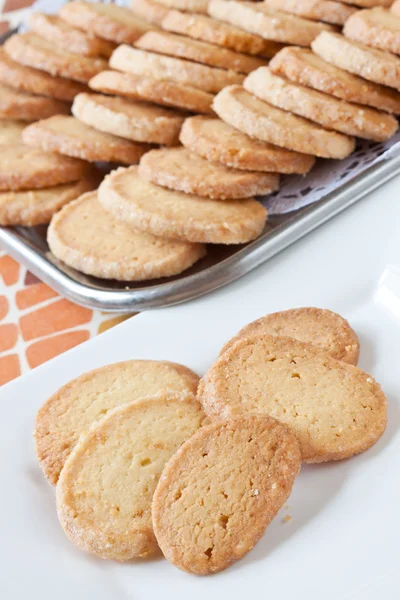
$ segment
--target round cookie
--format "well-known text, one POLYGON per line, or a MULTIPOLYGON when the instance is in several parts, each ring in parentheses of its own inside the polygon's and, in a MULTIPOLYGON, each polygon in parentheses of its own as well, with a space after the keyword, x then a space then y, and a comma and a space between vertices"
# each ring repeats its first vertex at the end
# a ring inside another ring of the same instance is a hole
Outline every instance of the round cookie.
POLYGON ((164 18, 168 13, 169 9, 158 2, 154 2, 151 0, 132 0, 130 4, 130 10, 136 15, 142 18, 147 22, 155 25, 160 26, 164 18))
POLYGON ((194 372, 182 365, 170 362, 146 360, 129 360, 104 366, 83 374, 64 385, 46 401, 37 413, 35 429, 36 454, 45 476, 52 484, 56 484, 65 462, 79 439, 90 427, 93 423, 98 421, 108 412, 118 406, 150 396, 168 395, 185 396, 196 394, 199 378, 194 372))
POLYGON ((46 96, 60 100, 68 101, 72 101, 75 95, 88 89, 83 84, 70 80, 64 79, 60 77, 54 77, 43 71, 22 65, 12 60, 4 50, 0 47, 0 83, 20 91, 35 94, 41 96, 46 96))
POLYGON ((53 215, 59 211, 63 206, 86 192, 95 189, 97 183, 94 178, 88 178, 79 181, 36 190, 22 191, 0 192, 0 226, 33 226, 49 223, 53 215))
POLYGON ((281 336, 256 335, 238 341, 220 356, 201 381, 198 393, 205 411, 210 417, 223 418, 256 412, 265 413, 288 425, 296 435, 300 444, 303 460, 312 463, 348 458, 370 448, 383 435, 387 420, 387 401, 380 387, 373 378, 356 367, 334 359, 331 355, 309 344, 281 336))
POLYGON ((282 48, 282 44, 266 40, 259 36, 252 34, 232 25, 214 19, 208 16, 197 14, 190 14, 174 10, 170 10, 162 21, 162 29, 180 34, 219 46, 230 49, 237 52, 241 52, 252 55, 260 55, 268 58, 272 56, 282 48))
POLYGON ((73 115, 83 122, 101 131, 134 141, 170 145, 178 144, 179 132, 185 117, 179 112, 140 102, 130 101, 122 98, 105 96, 98 94, 83 94, 76 96, 72 108, 73 115))
POLYGON ((266 171, 291 174, 296 173, 305 174, 315 165, 315 157, 290 151, 249 137, 217 118, 198 116, 194 116, 185 120, 180 133, 180 141, 187 149, 212 162, 221 163, 228 167, 252 171, 266 171))
POLYGON ((162 149, 152 150, 142 157, 139 166, 139 175, 147 181, 160 186, 175 190, 219 200, 246 198, 253 196, 269 194, 279 188, 279 176, 276 174, 247 171, 231 169, 221 164, 214 164, 189 151, 185 148, 180 147, 172 149, 162 149))
POLYGON ((81 549, 103 558, 123 561, 135 558, 146 558, 158 552, 158 544, 154 535, 151 517, 151 507, 153 494, 165 464, 186 439, 190 438, 201 426, 204 416, 198 402, 193 398, 177 398, 165 396, 158 398, 147 398, 114 409, 90 429, 86 437, 79 441, 66 462, 59 479, 56 490, 57 513, 61 524, 69 539, 81 549))
POLYGON ((43 96, 38 96, 28 93, 19 91, 9 87, 0 84, 0 119, 11 119, 31 121, 49 117, 56 114, 69 114, 69 105, 55 99, 43 96))
POLYGON ((86 274, 106 279, 115 279, 121 281, 141 281, 176 275, 187 269, 206 254, 205 248, 200 245, 160 238, 145 232, 136 231, 125 223, 112 217, 97 201, 97 193, 93 192, 84 195, 64 208, 54 216, 48 230, 48 244, 53 254, 67 265, 86 274))
POLYGON ((21 143, 21 135, 23 131, 27 125, 27 123, 23 121, 7 119, 0 119, 0 144, 1 146, 21 143))
POLYGON ((390 7, 393 1, 394 0, 340 0, 346 4, 350 4, 356 6, 360 8, 371 8, 376 6, 389 7, 390 7))
POLYGON ((368 80, 383 85, 397 89, 400 89, 400 58, 394 56, 387 52, 362 45, 341 35, 330 32, 323 32, 312 44, 312 48, 315 53, 330 64, 368 80))
POLYGON ((290 337, 303 342, 309 343, 325 352, 329 353, 334 358, 353 365, 357 365, 360 349, 358 337, 347 321, 339 315, 329 310, 310 307, 305 307, 272 313, 250 323, 241 329, 236 336, 227 342, 221 351, 221 354, 234 345, 238 340, 257 335, 269 335, 290 337))
POLYGON ((249 242, 259 236, 264 228, 268 213, 261 204, 253 199, 229 200, 222 202, 170 190, 149 183, 138 176, 138 167, 130 167, 126 169, 118 169, 106 177, 99 188, 98 198, 103 207, 114 216, 137 229, 168 238, 185 240, 193 242, 225 244, 237 244, 249 242))
POLYGON ((218 47, 209 43, 196 40, 183 36, 161 31, 152 31, 146 33, 136 42, 135 46, 141 49, 185 59, 204 64, 241 73, 249 73, 259 67, 267 64, 266 61, 260 58, 235 52, 226 48, 218 47))
POLYGON ((152 512, 154 532, 164 556, 174 565, 190 573, 205 575, 222 571, 249 552, 261 538, 265 530, 289 497, 294 482, 300 470, 301 460, 299 445, 293 432, 283 424, 267 416, 256 414, 211 424, 200 429, 182 445, 166 465, 160 478, 153 497, 152 512))
POLYGON ((26 128, 22 136, 23 142, 31 146, 38 147, 46 151, 50 151, 86 160, 90 162, 101 161, 128 164, 137 164, 144 153, 149 150, 151 146, 137 143, 96 130, 73 117, 67 116, 56 116, 49 119, 33 123, 26 128))
POLYGON ((391 113, 400 114, 400 93, 390 88, 375 84, 332 65, 321 58, 308 49, 295 47, 287 47, 282 50, 270 61, 269 66, 271 71, 296 83, 318 90, 347 101, 369 106, 391 113))
POLYGON ((374 109, 353 104, 335 98, 329 95, 291 82, 275 74, 267 67, 262 67, 250 74, 246 79, 243 85, 246 90, 251 93, 274 106, 315 122, 327 129, 331 129, 350 136, 355 136, 380 142, 388 139, 394 135, 398 128, 398 120, 393 116, 374 109))
POLYGON ((137 16, 127 8, 122 7, 114 4, 98 3, 79 1, 74 1, 63 4, 59 13, 62 18, 73 26, 95 35, 101 38, 120 44, 125 43, 130 44, 137 40, 143 33, 151 28, 149 23, 137 16))
POLYGON ((24 190, 39 189, 66 183, 75 182, 85 177, 88 171, 88 165, 83 161, 30 147, 22 144, 12 144, 7 148, 7 152, 0 152, 0 191, 24 190))
POLYGON ((30 14, 29 23, 30 29, 46 40, 72 53, 92 57, 103 56, 108 58, 112 53, 115 48, 114 44, 95 36, 88 32, 84 32, 70 25, 58 16, 37 12, 30 14))
POLYGON ((346 21, 357 9, 354 7, 336 1, 328 0, 264 0, 263 4, 270 9, 274 10, 287 12, 301 17, 315 21, 322 21, 337 25, 343 25, 346 21))
POLYGON ((357 11, 346 23, 343 30, 344 35, 353 40, 369 46, 388 51, 396 54, 400 54, 400 19, 394 13, 382 8, 379 7, 368 10, 357 11))
POLYGON ((129 99, 137 100, 141 100, 194 112, 206 113, 212 113, 212 104, 214 96, 211 94, 195 88, 172 81, 154 79, 116 71, 103 71, 90 80, 89 85, 93 90, 109 94, 123 96, 129 99))
POLYGON ((196 63, 182 59, 147 52, 122 45, 115 50, 110 60, 110 67, 143 77, 149 77, 161 80, 171 80, 209 92, 216 93, 228 85, 235 83, 240 83, 245 79, 243 75, 230 70, 229 71, 196 63))
POLYGON ((324 30, 334 30, 335 28, 329 25, 308 20, 293 15, 268 8, 264 2, 244 2, 237 0, 209 0, 208 11, 210 16, 218 20, 226 22, 239 27, 249 32, 260 36, 265 39, 283 43, 304 46, 310 46, 311 42, 324 30))
POLYGON ((107 62, 99 58, 92 58, 79 55, 73 54, 62 49, 31 32, 28 32, 20 34, 14 35, 5 42, 4 49, 11 58, 20 64, 38 69, 53 75, 80 82, 87 83, 89 79, 99 72, 107 68, 107 62))
POLYGON ((208 0, 157 0, 157 2, 169 8, 184 11, 188 13, 192 13, 207 14, 208 4, 208 0))
POLYGON ((243 133, 269 143, 302 153, 328 158, 342 159, 351 154, 355 147, 355 139, 332 131, 328 131, 304 119, 274 107, 255 97, 239 86, 230 86, 221 91, 214 99, 213 108, 220 118, 243 133))

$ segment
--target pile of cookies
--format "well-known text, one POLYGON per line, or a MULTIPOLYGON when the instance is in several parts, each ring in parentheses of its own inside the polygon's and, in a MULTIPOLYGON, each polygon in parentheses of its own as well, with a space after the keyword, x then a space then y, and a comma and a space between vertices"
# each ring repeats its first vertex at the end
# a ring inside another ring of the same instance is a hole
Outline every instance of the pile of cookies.
POLYGON ((385 431, 387 417, 387 401, 379 385, 371 376, 357 368, 359 345, 357 336, 346 320, 331 311, 314 308, 300 308, 267 315, 245 327, 223 347, 219 356, 202 379, 186 367, 173 363, 144 360, 132 360, 103 367, 82 375, 64 386, 44 404, 37 414, 35 434, 37 458, 48 481, 56 486, 56 501, 59 520, 68 538, 81 549, 105 559, 126 560, 151 557, 161 551, 172 564, 193 574, 211 574, 227 568, 254 547, 289 496, 302 463, 318 463, 349 458, 372 447, 385 431))

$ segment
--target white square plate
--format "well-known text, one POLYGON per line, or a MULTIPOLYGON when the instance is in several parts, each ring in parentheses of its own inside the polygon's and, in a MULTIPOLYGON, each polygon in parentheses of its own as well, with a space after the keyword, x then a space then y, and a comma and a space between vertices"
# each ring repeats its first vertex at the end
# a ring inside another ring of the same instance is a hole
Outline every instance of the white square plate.
POLYGON ((6 600, 152 600, 273 598, 277 600, 399 600, 400 594, 399 546, 400 528, 400 495, 399 376, 400 302, 399 180, 395 180, 237 283, 186 305, 142 314, 37 369, 0 390, 0 598, 6 600), (268 312, 303 305, 325 306, 348 317, 360 336, 362 350, 360 365, 380 381, 389 399, 389 425, 383 438, 370 451, 353 459, 332 464, 303 467, 289 501, 254 550, 233 567, 220 574, 203 579, 179 571, 164 560, 119 564, 100 560, 82 553, 68 542, 57 521, 53 490, 44 480, 35 459, 32 435, 35 413, 44 400, 69 379, 96 366, 133 357, 173 360, 187 365, 201 374, 211 364, 222 344, 244 324, 268 312), (288 523, 283 520, 286 515, 293 517, 288 523))

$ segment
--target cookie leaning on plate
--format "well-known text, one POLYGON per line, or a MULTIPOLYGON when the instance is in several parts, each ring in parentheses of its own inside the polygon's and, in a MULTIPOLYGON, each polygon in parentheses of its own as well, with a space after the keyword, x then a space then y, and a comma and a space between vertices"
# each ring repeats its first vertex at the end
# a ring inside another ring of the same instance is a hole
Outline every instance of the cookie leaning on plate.
POLYGON ((400 54, 400 19, 394 13, 379 7, 368 10, 357 11, 346 23, 343 30, 344 35, 353 40, 363 44, 391 52, 396 54, 400 54))
POLYGON ((334 358, 350 364, 357 365, 360 349, 358 337, 347 321, 339 315, 329 310, 310 307, 291 309, 269 314, 248 324, 239 331, 237 335, 227 342, 221 350, 221 354, 241 339, 260 334, 275 335, 293 338, 302 342, 308 343, 328 353, 334 358))
POLYGON ((261 538, 265 530, 289 496, 301 464, 301 455, 296 437, 288 427, 265 415, 251 415, 223 422, 218 422, 201 428, 183 444, 165 466, 154 494, 152 508, 153 527, 158 543, 166 558, 176 566, 191 573, 203 575, 219 572, 226 568, 249 552, 261 538))
POLYGON ((120 168, 106 177, 99 188, 98 197, 102 206, 114 216, 137 229, 168 238, 204 243, 225 244, 236 244, 245 243, 254 239, 260 235, 266 223, 267 212, 261 204, 253 199, 227 200, 223 202, 170 190, 151 184, 139 177, 137 167, 130 167, 126 169, 120 168))
POLYGON ((68 114, 70 110, 70 105, 55 99, 48 97, 35 95, 25 92, 19 91, 7 86, 0 84, 0 119, 6 118, 13 119, 31 121, 49 117, 56 114, 68 114))
POLYGON ((212 418, 226 418, 255 411, 267 414, 289 425, 299 439, 303 460, 310 463, 315 463, 348 458, 369 449, 384 433, 387 420, 387 401, 378 383, 369 375, 356 367, 334 359, 327 353, 309 344, 285 337, 259 334, 239 340, 221 355, 200 382, 198 394, 205 411, 212 418))
POLYGON ((162 149, 152 150, 142 157, 139 166, 139 175, 147 181, 171 189, 214 199, 225 200, 229 199, 246 198, 253 196, 269 194, 279 188, 279 176, 276 174, 246 171, 228 168, 221 164, 211 163, 197 155, 190 152, 185 148, 180 147, 172 149, 162 149))
POLYGON ((113 218, 97 201, 97 192, 84 195, 68 205, 52 218, 48 231, 47 238, 50 249, 55 256, 69 266, 89 275, 101 278, 123 281, 141 281, 176 275, 187 269, 206 254, 205 246, 156 237, 148 233, 135 230, 119 220, 113 218))
POLYGON ((144 397, 166 394, 187 396, 196 394, 199 378, 194 372, 182 365, 170 362, 145 360, 130 360, 101 367, 83 374, 64 385, 43 404, 36 417, 35 434, 36 454, 44 474, 51 483, 56 484, 64 464, 80 437, 85 434, 92 424, 98 421, 111 410, 118 406, 138 400, 144 397))
POLYGON ((145 558, 157 553, 158 547, 153 530, 151 516, 151 504, 154 491, 165 464, 186 439, 190 438, 201 426, 204 416, 199 403, 192 396, 176 398, 166 396, 144 399, 114 409, 90 429, 88 433, 75 447, 61 472, 56 491, 57 512, 61 523, 68 537, 80 548, 103 558, 123 561, 135 558, 145 558))

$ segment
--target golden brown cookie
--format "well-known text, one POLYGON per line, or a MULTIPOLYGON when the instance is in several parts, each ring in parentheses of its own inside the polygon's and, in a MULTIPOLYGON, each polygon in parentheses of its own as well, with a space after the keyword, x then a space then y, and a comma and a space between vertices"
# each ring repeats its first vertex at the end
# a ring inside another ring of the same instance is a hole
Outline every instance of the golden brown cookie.
POLYGON ((114 279, 122 281, 140 281, 172 276, 183 272, 206 254, 204 246, 156 237, 148 233, 138 231, 111 216, 97 201, 97 192, 91 192, 82 196, 62 209, 52 220, 48 232, 49 247, 54 255, 69 266, 89 275, 106 279, 114 279))
POLYGON ((296 47, 287 47, 282 50, 270 61, 269 66, 271 71, 296 83, 318 90, 347 101, 365 105, 396 114, 400 114, 400 93, 390 88, 373 83, 330 64, 308 49, 296 47))
POLYGON ((207 14, 208 0, 156 0, 161 4, 169 8, 184 11, 190 13, 194 13, 207 14))
POLYGON ((139 16, 149 23, 159 26, 161 26, 162 21, 169 11, 168 7, 164 6, 158 2, 154 2, 151 0, 132 0, 130 4, 130 9, 134 14, 139 16))
POLYGON ((356 6, 360 8, 371 8, 376 6, 389 7, 390 7, 393 1, 394 0, 340 0, 346 4, 350 4, 356 6))
POLYGON ((187 572, 199 575, 205 575, 222 571, 249 552, 261 538, 265 530, 289 496, 301 465, 301 455, 296 437, 288 427, 265 415, 251 415, 216 423, 203 427, 182 445, 166 465, 159 480, 153 497, 152 514, 154 532, 162 552, 171 563, 187 572))
POLYGON ((0 83, 0 119, 13 119, 31 121, 48 117, 57 114, 68 114, 70 111, 70 105, 52 98, 43 96, 37 96, 26 92, 22 92, 4 85, 0 83))
POLYGON ((259 67, 267 64, 266 60, 256 57, 235 52, 226 48, 218 47, 212 44, 196 40, 183 36, 161 31, 152 31, 146 33, 136 42, 135 46, 141 49, 176 57, 183 58, 211 66, 234 71, 241 73, 249 73, 259 67))
POLYGON ((54 77, 43 71, 22 65, 12 60, 4 50, 0 47, 0 83, 20 91, 53 98, 66 101, 72 101, 75 95, 88 89, 83 84, 70 80, 59 77, 54 77))
POLYGON ((235 344, 238 340, 257 335, 264 334, 278 336, 290 337, 303 342, 309 343, 325 352, 329 353, 334 358, 350 364, 357 365, 360 348, 359 340, 355 332, 344 318, 330 310, 311 307, 305 307, 272 313, 250 323, 241 329, 238 334, 226 343, 221 351, 221 354, 235 344))
POLYGON ((239 27, 251 33, 258 35, 267 40, 278 42, 303 46, 310 46, 311 42, 324 30, 334 30, 335 28, 329 25, 308 20, 286 13, 273 10, 267 7, 264 2, 244 2, 237 0, 210 0, 208 7, 209 15, 218 20, 226 22, 239 27))
POLYGON ((97 185, 95 178, 87 178, 79 181, 46 188, 27 191, 20 191, 0 192, 0 226, 33 226, 49 223, 53 215, 59 211, 64 205, 77 198, 84 193, 94 189, 97 185))
POLYGON ((86 437, 79 441, 66 462, 60 476, 56 491, 57 512, 61 524, 68 538, 81 549, 103 558, 123 561, 135 558, 146 558, 158 552, 158 547, 153 530, 151 516, 151 504, 154 491, 165 464, 186 439, 190 438, 201 426, 204 416, 198 402, 190 396, 186 400, 165 395, 160 398, 147 398, 114 409, 90 429, 86 437))
POLYGON ((130 44, 137 40, 144 32, 152 28, 149 23, 137 16, 127 8, 120 7, 114 4, 98 3, 79 1, 67 2, 62 6, 59 13, 62 18, 73 26, 88 32, 106 40, 120 44, 125 43, 130 44))
POLYGON ((99 58, 92 58, 73 54, 62 49, 31 32, 15 35, 8 39, 4 45, 5 50, 11 58, 20 64, 38 69, 49 73, 53 76, 58 76, 80 82, 87 83, 90 78, 107 67, 107 62, 99 58))
POLYGON ((151 146, 134 142, 96 130, 73 117, 63 116, 57 116, 31 124, 25 130, 22 137, 24 143, 45 150, 59 153, 93 162, 97 161, 114 162, 126 164, 137 164, 140 158, 151 146))
POLYGON ((243 85, 247 91, 276 107, 310 120, 328 129, 335 130, 350 136, 355 136, 376 141, 384 141, 392 137, 398 128, 398 122, 396 118, 386 113, 337 99, 329 95, 294 83, 275 74, 267 67, 261 67, 249 75, 243 85))
POLYGON ((139 175, 148 182, 175 190, 219 200, 236 199, 269 194, 279 188, 279 178, 278 174, 264 173, 231 169, 221 164, 212 163, 189 151, 184 147, 152 150, 142 157, 139 166, 139 175))
POLYGON ((165 237, 203 243, 230 244, 246 243, 258 237, 264 228, 268 213, 261 204, 253 199, 229 200, 222 202, 190 194, 169 190, 149 183, 139 177, 137 166, 124 169, 120 168, 106 177, 99 189, 98 198, 103 207, 114 216, 137 229, 165 237))
POLYGON ((315 21, 321 21, 337 25, 343 25, 350 16, 357 10, 356 8, 337 1, 327 0, 264 0, 264 5, 272 10, 283 11, 308 19, 315 21))
POLYGON ((392 12, 386 9, 379 7, 373 8, 374 9, 357 11, 346 23, 343 30, 344 35, 353 40, 371 47, 377 48, 398 54, 400 54, 400 19, 392 12))
POLYGON ((259 55, 267 57, 271 57, 282 48, 282 44, 266 40, 259 36, 252 34, 232 25, 214 19, 205 15, 184 13, 176 10, 170 10, 162 21, 162 28, 165 30, 185 35, 189 37, 230 49, 237 52, 241 52, 253 55, 259 55))
POLYGON ((171 109, 167 109, 141 102, 130 101, 122 98, 105 96, 98 94, 80 94, 75 98, 72 108, 73 115, 88 125, 102 131, 134 141, 170 145, 178 144, 179 131, 184 120, 184 115, 171 109))
POLYGON ((88 171, 88 165, 83 161, 30 147, 22 144, 12 144, 7 148, 7 152, 0 152, 0 191, 24 190, 39 189, 77 181, 85 177, 88 171))
POLYGON ((332 131, 328 131, 304 119, 272 106, 254 96, 239 86, 230 86, 221 91, 214 99, 213 108, 220 118, 243 133, 269 143, 295 151, 321 157, 341 159, 351 154, 355 147, 354 139, 332 131))
POLYGON ((115 44, 102 39, 89 32, 84 32, 68 24, 69 23, 57 16, 38 12, 35 12, 30 15, 29 22, 30 29, 43 38, 56 45, 57 47, 62 48, 72 53, 92 57, 102 56, 109 57, 115 48, 115 44))
POLYGON ((141 100, 151 102, 165 106, 172 107, 194 112, 207 113, 213 113, 212 104, 214 96, 211 94, 195 88, 172 81, 151 79, 151 77, 144 77, 127 73, 123 73, 116 71, 103 71, 90 80, 89 85, 93 90, 109 94, 123 96, 129 99, 136 100, 141 100))
POLYGON ((252 171, 266 171, 282 173, 295 173, 304 174, 308 172, 315 163, 315 157, 290 151, 249 137, 217 118, 197 116, 186 119, 181 129, 180 138, 181 143, 189 150, 212 162, 221 163, 228 167, 252 171))
POLYGON ((118 406, 138 400, 144 397, 160 395, 179 395, 186 396, 196 394, 199 378, 194 372, 182 365, 170 362, 145 360, 130 360, 104 366, 83 374, 64 385, 43 404, 36 417, 35 436, 37 458, 45 476, 52 484, 56 484, 64 464, 80 437, 85 434, 92 424, 98 421, 108 412, 118 406))
POLYGON ((240 83, 245 79, 243 75, 230 70, 229 71, 204 65, 181 59, 148 52, 122 45, 115 50, 110 60, 110 66, 118 70, 144 77, 149 77, 160 80, 171 80, 200 89, 204 91, 216 93, 228 85, 235 83, 240 83))
POLYGON ((329 32, 323 32, 312 44, 312 49, 316 54, 329 63, 339 68, 343 69, 370 81, 397 89, 400 89, 400 58, 397 57, 387 52, 369 47, 349 39, 342 35, 329 32))
POLYGON ((380 387, 373 378, 356 367, 334 359, 331 355, 309 344, 285 337, 264 335, 255 335, 238 341, 220 356, 201 381, 198 394, 205 411, 210 417, 225 418, 255 411, 265 413, 281 421, 291 427, 300 443, 303 460, 311 463, 348 458, 369 448, 383 435, 387 420, 387 401, 380 387))
POLYGON ((23 121, 7 119, 0 119, 0 145, 3 146, 4 145, 17 144, 22 142, 21 137, 22 132, 28 124, 23 121))

